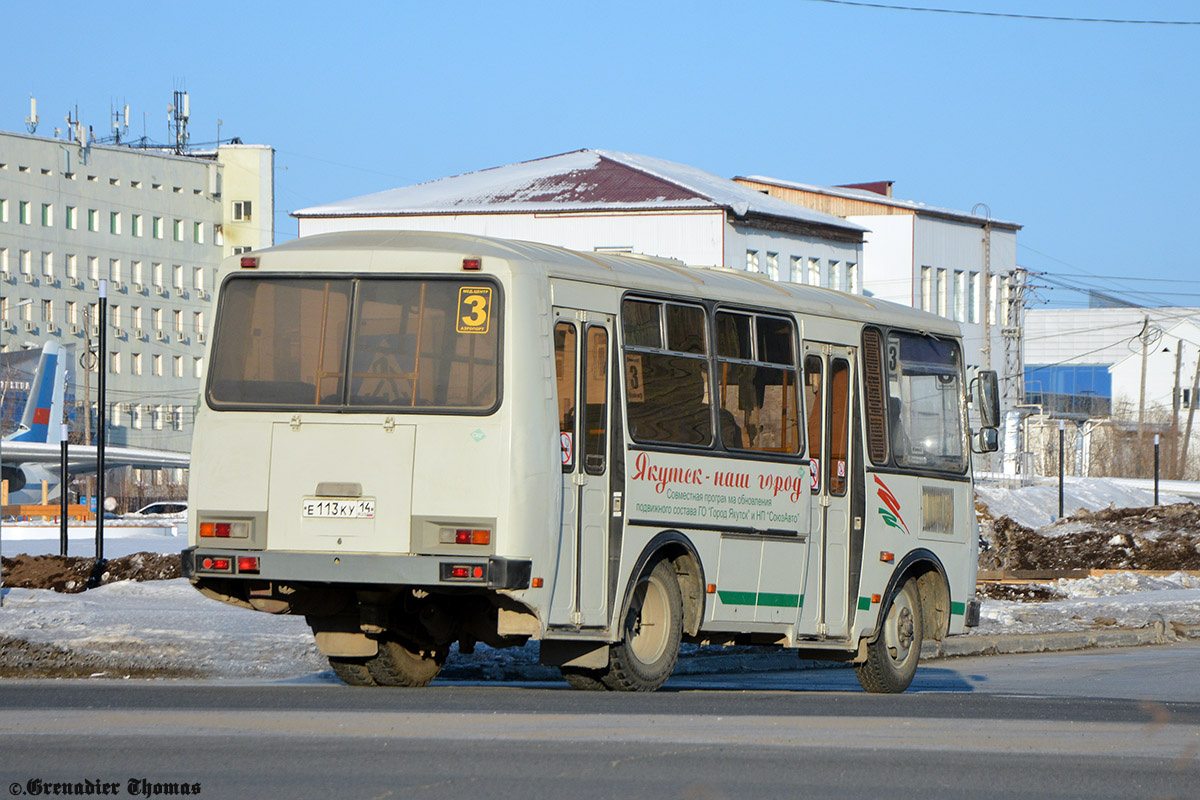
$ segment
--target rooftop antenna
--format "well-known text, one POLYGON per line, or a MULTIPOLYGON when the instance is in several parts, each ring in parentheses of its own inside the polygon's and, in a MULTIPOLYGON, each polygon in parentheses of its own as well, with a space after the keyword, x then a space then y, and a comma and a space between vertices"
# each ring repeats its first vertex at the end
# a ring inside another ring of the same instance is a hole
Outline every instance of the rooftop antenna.
POLYGON ((110 106, 110 114, 112 118, 112 130, 117 144, 120 144, 122 135, 128 132, 129 114, 129 105, 126 103, 123 108, 123 114, 110 106))
POLYGON ((25 121, 27 130, 31 134, 35 134, 39 120, 37 113, 37 104, 36 99, 31 92, 30 103, 30 115, 26 117, 25 121))
POLYGON ((187 129, 189 117, 189 99, 186 91, 174 90, 174 103, 168 107, 168 117, 169 125, 173 126, 174 150, 175 154, 182 155, 187 147, 189 136, 187 129))

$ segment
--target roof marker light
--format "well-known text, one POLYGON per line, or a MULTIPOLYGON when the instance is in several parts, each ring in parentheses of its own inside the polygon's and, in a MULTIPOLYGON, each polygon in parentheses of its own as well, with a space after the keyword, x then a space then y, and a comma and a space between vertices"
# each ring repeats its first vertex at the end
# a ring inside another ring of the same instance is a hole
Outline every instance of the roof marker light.
POLYGON ((240 263, 241 268, 248 269, 258 269, 258 258, 254 256, 242 256, 240 263))
POLYGON ((462 270, 477 271, 481 269, 482 265, 482 259, 477 257, 473 257, 469 258, 464 258, 462 262, 462 270))

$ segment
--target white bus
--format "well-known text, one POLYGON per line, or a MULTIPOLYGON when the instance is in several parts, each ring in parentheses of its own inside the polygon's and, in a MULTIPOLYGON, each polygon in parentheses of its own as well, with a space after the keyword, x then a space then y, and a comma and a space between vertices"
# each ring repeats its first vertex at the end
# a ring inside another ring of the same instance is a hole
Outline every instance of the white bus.
POLYGON ((923 641, 959 633, 976 621, 977 533, 970 466, 970 451, 996 449, 996 374, 978 373, 979 432, 968 430, 967 379, 956 323, 890 303, 723 269, 691 268, 663 259, 575 252, 539 244, 439 233, 365 232, 315 236, 225 261, 194 437, 184 574, 210 598, 265 612, 304 615, 337 676, 352 685, 421 686, 436 677, 453 645, 507 647, 540 640, 540 657, 579 689, 653 691, 674 669, 681 642, 776 645, 809 657, 854 662, 862 685, 872 692, 902 692, 912 680, 923 641))

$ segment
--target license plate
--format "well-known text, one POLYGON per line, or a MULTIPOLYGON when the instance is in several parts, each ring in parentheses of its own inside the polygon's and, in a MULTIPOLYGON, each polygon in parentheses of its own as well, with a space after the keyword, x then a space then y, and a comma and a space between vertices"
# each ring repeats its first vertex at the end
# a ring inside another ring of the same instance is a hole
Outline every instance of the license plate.
POLYGON ((337 500, 303 499, 302 504, 302 516, 306 518, 332 518, 369 519, 374 517, 375 511, 375 499, 337 500))

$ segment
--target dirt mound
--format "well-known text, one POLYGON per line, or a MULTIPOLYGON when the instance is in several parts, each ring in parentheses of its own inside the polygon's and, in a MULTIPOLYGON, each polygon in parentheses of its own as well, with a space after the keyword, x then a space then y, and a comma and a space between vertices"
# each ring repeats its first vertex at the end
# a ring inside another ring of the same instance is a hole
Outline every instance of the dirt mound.
POLYGON ((24 554, 2 559, 3 585, 9 587, 52 590, 65 593, 78 593, 90 588, 125 580, 163 580, 181 577, 181 563, 179 554, 155 554, 144 552, 106 560, 97 571, 95 558, 46 555, 29 556, 24 554))
POLYGON ((1200 570, 1200 507, 1190 503, 1138 509, 1105 509, 1093 512, 1082 511, 1037 530, 1027 528, 1007 517, 996 520, 983 520, 979 567, 985 569, 1034 570, 1098 569, 1145 569, 1200 570))

